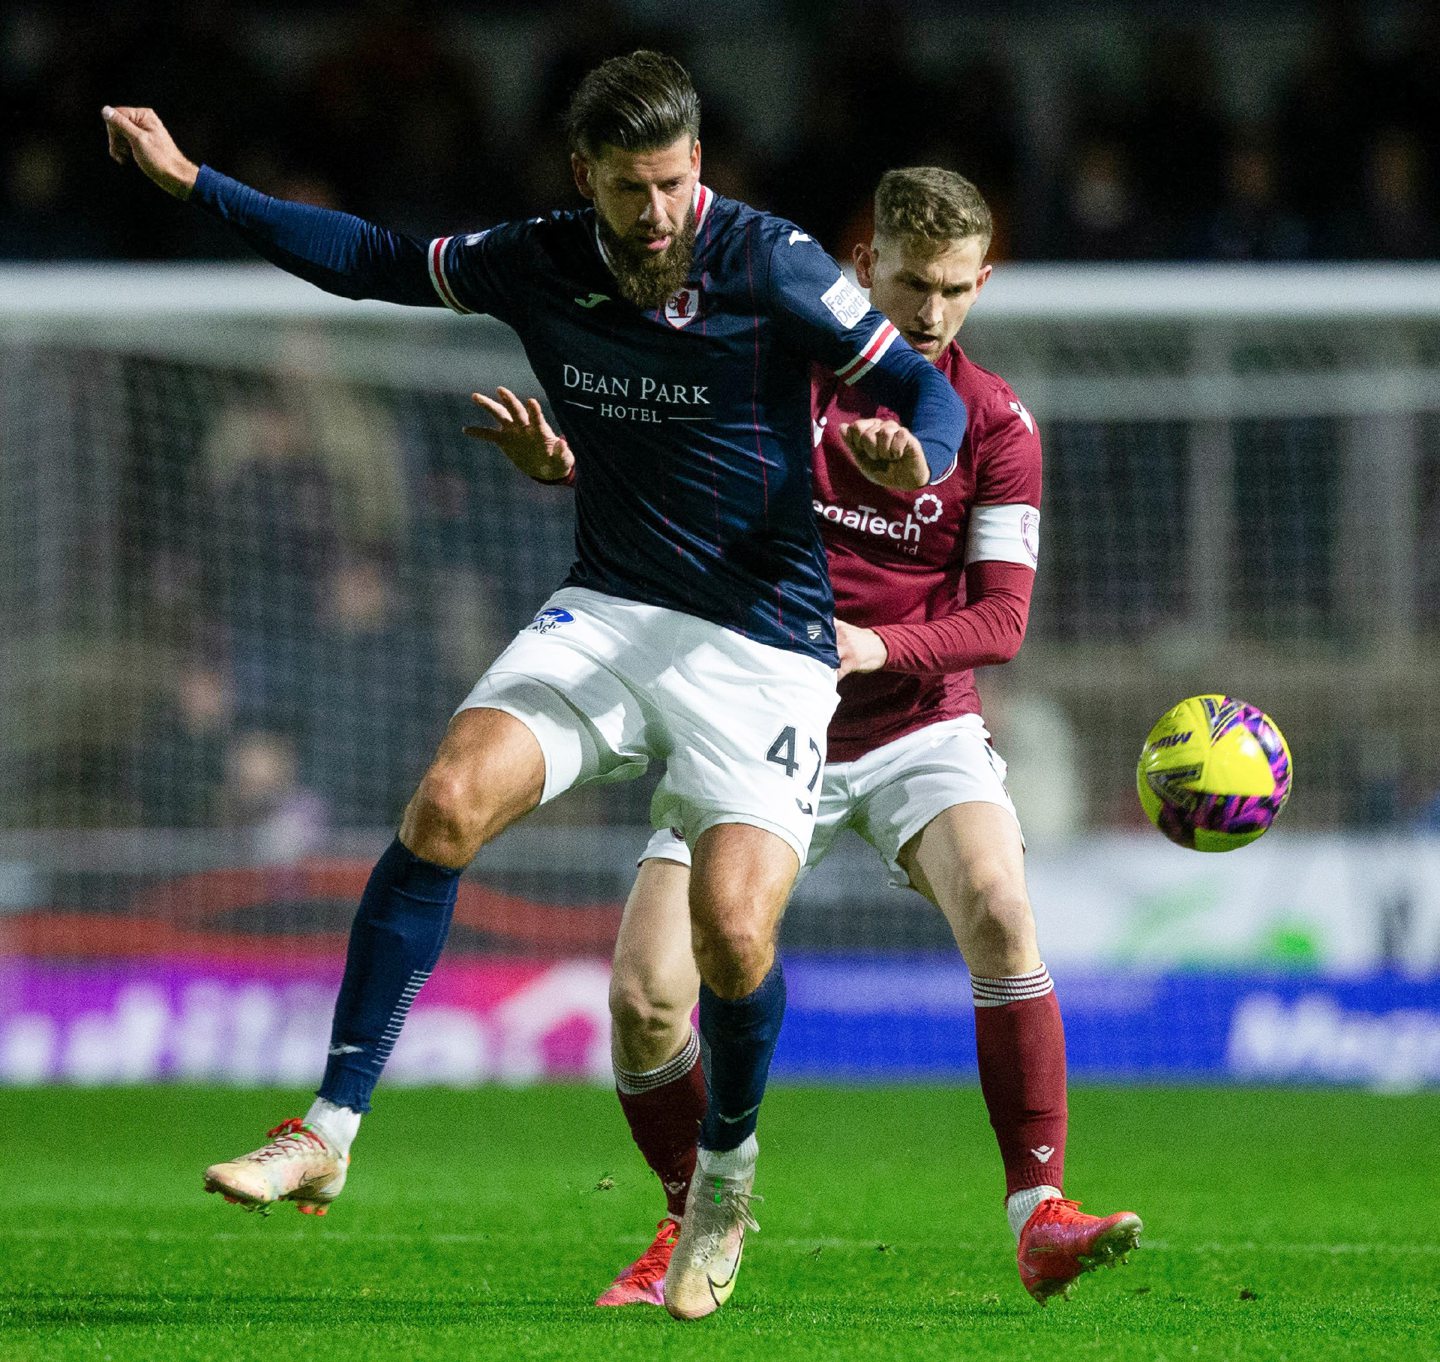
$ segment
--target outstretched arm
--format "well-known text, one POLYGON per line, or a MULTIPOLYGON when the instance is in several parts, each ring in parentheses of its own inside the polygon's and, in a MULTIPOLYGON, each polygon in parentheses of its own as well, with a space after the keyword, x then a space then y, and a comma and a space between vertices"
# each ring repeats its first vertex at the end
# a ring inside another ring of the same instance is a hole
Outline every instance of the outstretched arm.
POLYGON ((927 460, 924 446, 910 429, 893 420, 869 418, 839 425, 839 433, 861 472, 871 481, 882 486, 904 490, 915 490, 927 485, 932 479, 932 470, 927 460))
POLYGON ((919 622, 859 628, 837 622, 837 641, 844 673, 879 670, 932 676, 1011 661, 1023 641, 1039 558, 1042 454, 1040 440, 1032 415, 1008 390, 978 421, 972 433, 976 455, 976 503, 969 510, 965 550, 965 604, 919 622))
POLYGON ((875 362, 844 382, 855 382, 900 416, 900 422, 873 418, 842 426, 840 432, 863 474, 881 485, 911 490, 942 480, 952 472, 969 417, 963 401, 935 366, 914 352, 886 319, 879 331, 881 351, 875 362))
POLYGON ((419 306, 444 306, 444 299, 432 284, 425 243, 393 233, 346 214, 272 198, 186 158, 152 108, 106 106, 103 110, 111 157, 123 165, 129 159, 166 192, 194 203, 235 230, 258 254, 329 292, 352 298, 368 298, 419 306))

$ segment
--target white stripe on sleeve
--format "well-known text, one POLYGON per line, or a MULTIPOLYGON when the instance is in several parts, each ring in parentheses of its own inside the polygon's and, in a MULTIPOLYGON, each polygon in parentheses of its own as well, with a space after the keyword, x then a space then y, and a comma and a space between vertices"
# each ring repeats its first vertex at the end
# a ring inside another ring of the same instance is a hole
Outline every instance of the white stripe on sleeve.
POLYGON ((427 260, 432 284, 444 304, 459 314, 470 315, 471 310, 461 305, 453 291, 445 272, 444 261, 445 248, 453 238, 448 237, 433 239, 427 251, 427 260))
POLYGON ((898 337, 898 331, 887 321, 876 328, 860 351, 836 371, 836 376, 848 385, 852 385, 873 367, 885 354, 898 337))

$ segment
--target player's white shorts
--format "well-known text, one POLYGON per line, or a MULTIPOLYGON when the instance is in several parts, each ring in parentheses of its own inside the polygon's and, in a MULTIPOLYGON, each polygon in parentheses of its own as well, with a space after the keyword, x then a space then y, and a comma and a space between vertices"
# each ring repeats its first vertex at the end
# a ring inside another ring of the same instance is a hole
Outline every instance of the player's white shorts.
MULTIPOLYGON (((971 714, 925 726, 848 763, 833 763, 826 767, 815 829, 802 873, 820 863, 843 830, 852 828, 879 852, 890 871, 891 884, 906 888, 911 882, 897 859, 905 845, 945 809, 964 802, 997 803, 1015 817, 1015 810, 1004 784, 1006 765, 990 745, 982 716, 971 714)), ((690 848, 668 827, 655 832, 640 859, 664 859, 690 865, 690 848)))
POLYGON ((767 645, 695 616, 569 586, 556 593, 498 658, 458 708, 497 708, 523 721, 539 741, 546 765, 542 803, 577 784, 626 780, 642 774, 653 757, 668 764, 651 806, 654 825, 679 828, 691 844, 712 825, 735 822, 756 825, 786 840, 803 865, 812 834, 828 724, 836 704, 836 672, 817 659, 767 645))

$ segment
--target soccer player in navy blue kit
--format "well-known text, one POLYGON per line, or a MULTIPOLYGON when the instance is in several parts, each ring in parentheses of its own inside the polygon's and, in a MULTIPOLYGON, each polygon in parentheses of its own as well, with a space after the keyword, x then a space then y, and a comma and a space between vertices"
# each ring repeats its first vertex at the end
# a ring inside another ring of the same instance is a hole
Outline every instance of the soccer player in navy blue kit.
POLYGON ((957 395, 800 228, 715 195, 700 183, 699 101, 683 67, 661 54, 638 52, 602 64, 583 79, 568 111, 574 180, 590 207, 424 243, 330 211, 273 200, 183 156, 152 109, 104 109, 112 156, 227 223, 268 259, 336 294, 492 314, 514 327, 578 454, 576 560, 566 581, 463 701, 364 892, 351 935, 323 1083, 307 1116, 282 1123, 262 1149, 206 1170, 206 1187, 252 1207, 287 1199, 318 1213, 341 1191, 354 1135, 411 1004, 442 950, 460 874, 483 845, 540 803, 581 782, 626 779, 661 757, 668 767, 655 798, 657 823, 678 828, 694 850, 690 904, 710 1093, 690 1200, 664 1289, 667 1308, 682 1319, 711 1313, 731 1294, 752 1215, 756 1120, 785 1002, 775 929, 811 836, 837 665, 829 574, 811 506, 809 364, 823 362, 845 383, 860 383, 900 419, 857 419, 845 442, 866 475, 882 485, 915 489, 952 472, 967 416, 957 395))

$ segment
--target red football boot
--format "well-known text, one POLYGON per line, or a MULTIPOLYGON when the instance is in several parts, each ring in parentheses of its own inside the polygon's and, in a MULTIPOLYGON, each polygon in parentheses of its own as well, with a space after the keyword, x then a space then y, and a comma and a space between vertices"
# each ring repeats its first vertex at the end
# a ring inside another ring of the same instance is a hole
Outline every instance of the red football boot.
POLYGON ((1103 1218, 1082 1213, 1077 1202, 1052 1197, 1040 1203, 1026 1222, 1019 1241, 1017 1259, 1022 1285, 1043 1307, 1053 1295, 1068 1296, 1076 1277, 1095 1268, 1126 1262, 1129 1252, 1137 1247, 1143 1223, 1133 1212, 1121 1212, 1103 1218))
POLYGON ((663 1288, 665 1275, 679 1234, 679 1224, 668 1216, 658 1223, 656 1236, 644 1254, 620 1273, 611 1285, 595 1301, 596 1306, 617 1306, 633 1304, 664 1305, 663 1288))

